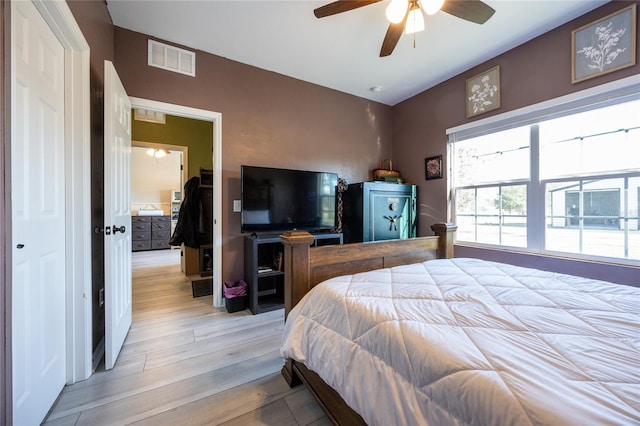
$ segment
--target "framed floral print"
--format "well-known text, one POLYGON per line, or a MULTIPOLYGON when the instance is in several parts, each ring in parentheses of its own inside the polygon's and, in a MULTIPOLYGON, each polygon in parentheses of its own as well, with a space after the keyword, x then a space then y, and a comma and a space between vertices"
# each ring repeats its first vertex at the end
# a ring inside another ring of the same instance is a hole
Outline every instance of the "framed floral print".
POLYGON ((441 178, 443 177, 442 170, 442 162, 443 156, 441 155, 429 157, 425 159, 425 179, 428 180, 441 178))
POLYGON ((572 84, 624 68, 635 65, 636 61, 636 4, 633 4, 605 17, 572 31, 572 84))
POLYGON ((466 114, 467 118, 493 110, 500 107, 500 68, 497 66, 485 72, 471 78, 466 81, 466 114))

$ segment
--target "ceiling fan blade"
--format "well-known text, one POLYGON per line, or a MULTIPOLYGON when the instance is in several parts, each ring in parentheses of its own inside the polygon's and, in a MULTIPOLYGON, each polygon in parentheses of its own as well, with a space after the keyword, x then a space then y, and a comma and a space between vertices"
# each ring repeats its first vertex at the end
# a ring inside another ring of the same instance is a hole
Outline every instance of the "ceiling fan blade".
POLYGON ((389 26, 382 44, 379 57, 384 57, 388 56, 392 53, 396 46, 401 36, 404 31, 406 23, 410 10, 410 8, 408 8, 403 20, 399 23, 395 24, 391 23, 389 26))
POLYGON ((338 0, 318 8, 314 9, 314 14, 317 18, 321 18, 329 16, 348 11, 372 4, 382 0, 338 0))
POLYGON ((474 23, 483 24, 491 18, 495 12, 495 10, 485 3, 479 0, 447 0, 442 7, 441 10, 454 16, 474 23))

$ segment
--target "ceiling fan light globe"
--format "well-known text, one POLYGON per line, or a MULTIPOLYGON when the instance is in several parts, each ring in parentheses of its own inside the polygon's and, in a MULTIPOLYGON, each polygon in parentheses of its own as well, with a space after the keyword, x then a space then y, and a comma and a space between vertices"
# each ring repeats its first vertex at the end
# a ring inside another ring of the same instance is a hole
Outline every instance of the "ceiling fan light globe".
POLYGON ((439 11, 442 7, 444 3, 444 0, 421 0, 420 4, 426 14, 430 16, 433 15, 439 11))
POLYGON ((413 34, 417 32, 424 31, 425 27, 424 17, 420 8, 416 8, 411 10, 407 19, 405 29, 405 34, 413 34))
POLYGON ((406 13, 408 6, 408 0, 392 0, 386 9, 386 16, 388 20, 392 23, 396 24, 402 22, 406 13))

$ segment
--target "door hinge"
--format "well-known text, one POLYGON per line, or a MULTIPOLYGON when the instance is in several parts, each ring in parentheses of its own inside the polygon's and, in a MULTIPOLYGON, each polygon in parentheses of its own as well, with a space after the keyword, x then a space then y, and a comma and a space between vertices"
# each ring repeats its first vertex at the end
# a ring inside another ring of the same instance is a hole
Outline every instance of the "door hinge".
POLYGON ((101 288, 99 292, 99 307, 102 307, 104 304, 104 288, 101 288))

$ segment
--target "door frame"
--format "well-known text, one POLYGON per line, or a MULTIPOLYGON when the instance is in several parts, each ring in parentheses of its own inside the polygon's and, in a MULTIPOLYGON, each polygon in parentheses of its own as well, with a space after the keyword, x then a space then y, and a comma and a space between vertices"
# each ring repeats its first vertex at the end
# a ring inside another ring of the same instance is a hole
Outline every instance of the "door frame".
POLYGON ((222 180, 222 114, 217 112, 140 98, 130 96, 132 108, 139 108, 161 112, 171 115, 206 121, 213 122, 213 222, 213 307, 225 307, 222 295, 222 180))
MULTIPOLYGON (((90 48, 65 0, 31 0, 65 49, 65 140, 64 155, 66 171, 65 175, 66 277, 65 301, 66 307, 66 382, 70 384, 88 378, 91 374, 91 301, 85 296, 91 294, 91 245, 90 186, 85 184, 90 181, 90 48)), ((4 249, 6 268, 4 272, 5 289, 5 320, 4 329, 6 340, 4 348, 6 380, 3 385, 5 420, 12 422, 12 342, 11 327, 12 291, 12 227, 10 190, 11 186, 11 142, 10 116, 15 112, 9 107, 5 115, 7 121, 3 140, 5 175, 4 185, 5 197, 4 213, 5 217, 3 233, 6 237, 4 249)), ((3 13, 4 23, 10 22, 11 5, 5 4, 3 13)), ((11 64, 9 52, 4 52, 5 63, 11 64)), ((11 41, 11 25, 4 34, 11 41)), ((4 102, 11 98, 8 90, 4 95, 4 102)), ((4 75, 5 83, 10 81, 11 75, 4 75)))
POLYGON ((65 163, 66 167, 65 186, 66 226, 67 286, 66 290, 67 332, 67 383, 70 384, 90 377, 92 368, 91 339, 91 317, 92 307, 90 298, 92 277, 91 270, 91 195, 90 186, 86 183, 91 181, 90 168, 91 132, 90 127, 90 48, 70 9, 64 0, 32 0, 65 49, 65 163))

